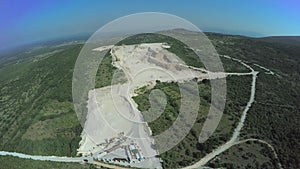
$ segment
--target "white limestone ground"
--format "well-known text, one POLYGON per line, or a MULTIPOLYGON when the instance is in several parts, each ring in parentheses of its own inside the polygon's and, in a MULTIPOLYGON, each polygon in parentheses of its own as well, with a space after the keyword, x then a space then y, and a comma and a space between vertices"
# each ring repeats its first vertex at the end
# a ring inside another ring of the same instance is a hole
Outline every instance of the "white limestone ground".
MULTIPOLYGON (((78 152, 87 157, 69 157, 39 156, 29 155, 12 152, 0 151, 0 156, 5 156, 9 155, 21 158, 26 158, 36 160, 42 160, 66 162, 78 162, 82 163, 83 160, 87 160, 91 163, 108 167, 123 168, 114 165, 106 164, 92 160, 97 156, 89 154, 105 148, 105 143, 110 139, 115 138, 120 132, 124 132, 125 135, 131 138, 130 141, 134 141, 140 148, 144 156, 159 154, 151 147, 154 143, 151 137, 151 131, 147 125, 138 109, 136 104, 131 97, 136 95, 135 90, 145 85, 154 86, 157 79, 163 82, 177 82, 190 80, 196 77, 200 80, 205 79, 210 79, 223 78, 230 75, 253 75, 250 99, 230 140, 211 152, 194 164, 185 168, 196 168, 203 167, 206 163, 231 147, 235 145, 249 141, 258 141, 268 145, 273 151, 275 158, 278 158, 276 151, 270 144, 262 140, 255 139, 239 140, 239 133, 243 126, 248 111, 254 101, 255 91, 255 84, 258 72, 254 71, 251 67, 242 61, 228 56, 222 56, 234 60, 249 68, 252 71, 248 73, 238 73, 210 72, 204 69, 187 66, 175 55, 164 49, 170 47, 160 43, 155 43, 151 44, 146 44, 122 46, 106 46, 94 49, 100 51, 110 49, 113 57, 113 65, 122 70, 128 79, 128 82, 124 84, 118 84, 90 91, 88 105, 88 114, 78 152)), ((149 157, 139 163, 129 165, 133 167, 146 168, 162 168, 159 159, 154 157, 149 157)), ((263 67, 269 74, 274 75, 273 72, 263 67)), ((280 163, 278 159, 278 166, 282 168, 280 163)))
MULTIPOLYGON (((136 95, 136 89, 149 85, 154 86, 157 79, 163 82, 181 82, 191 80, 195 78, 202 79, 208 79, 223 78, 234 73, 215 72, 211 72, 198 68, 194 68, 186 65, 179 57, 165 49, 170 47, 163 43, 149 43, 145 44, 116 46, 107 46, 94 49, 96 51, 102 51, 111 48, 111 52, 113 59, 113 65, 124 72, 128 81, 123 84, 114 83, 114 85, 90 91, 89 95, 87 120, 84 127, 84 131, 78 152, 87 156, 95 146, 105 143, 109 139, 115 137, 118 133, 122 132, 137 144, 141 148, 143 156, 148 157, 152 157, 159 154, 152 147, 154 143, 151 135, 151 131, 144 120, 142 114, 137 108, 137 104, 133 101, 132 97, 136 95)), ((147 167, 149 168, 160 167, 160 163, 158 158, 146 158, 147 164, 138 167, 147 167)))
MULTIPOLYGON (((144 157, 152 157, 159 154, 152 148, 154 144, 150 129, 144 119, 141 113, 137 108, 137 104, 133 101, 132 97, 137 95, 136 90, 144 86, 155 86, 156 80, 163 82, 180 82, 189 81, 195 78, 199 80, 206 79, 212 79, 223 78, 229 75, 252 75, 252 72, 246 73, 237 73, 211 72, 201 68, 196 68, 191 66, 187 66, 180 58, 166 49, 171 47, 163 43, 147 43, 147 44, 112 46, 105 46, 94 49, 96 51, 102 51, 110 49, 113 61, 113 65, 124 72, 128 81, 122 84, 114 83, 110 86, 90 91, 89 96, 87 121, 86 121, 82 138, 78 152, 87 155, 91 153, 94 148, 103 149, 99 144, 103 145, 110 139, 114 137, 119 133, 122 132, 138 145, 141 149, 144 157)), ((137 167, 147 167, 149 168, 160 167, 159 158, 147 158, 145 165, 137 167)))

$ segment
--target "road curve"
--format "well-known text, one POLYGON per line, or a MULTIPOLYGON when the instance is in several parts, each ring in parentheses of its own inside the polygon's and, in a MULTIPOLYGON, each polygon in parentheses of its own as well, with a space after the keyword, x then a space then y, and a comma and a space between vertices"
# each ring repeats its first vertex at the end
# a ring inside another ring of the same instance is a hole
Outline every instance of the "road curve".
POLYGON ((10 156, 22 158, 27 159, 37 160, 41 161, 45 161, 62 162, 83 162, 84 159, 87 159, 89 161, 93 161, 93 158, 91 157, 65 157, 49 156, 45 156, 31 155, 19 153, 14 152, 0 151, 0 156, 10 156))
MULTIPOLYGON (((278 156, 273 146, 268 143, 265 141, 257 139, 248 139, 240 141, 238 141, 238 138, 245 121, 247 113, 255 99, 256 81, 258 72, 253 70, 250 66, 243 62, 243 61, 226 56, 223 57, 230 58, 239 62, 243 65, 250 69, 252 71, 249 73, 227 73, 227 75, 252 75, 253 78, 251 88, 251 95, 246 107, 243 112, 240 120, 236 128, 235 129, 231 139, 208 154, 199 161, 194 164, 190 166, 185 167, 184 169, 188 169, 204 167, 204 165, 214 158, 218 155, 227 150, 231 147, 238 144, 244 143, 248 141, 257 141, 269 145, 267 146, 271 148, 276 159, 278 159, 278 165, 280 169, 282 169, 282 167, 279 161, 278 156)), ((77 162, 81 163, 84 162, 84 159, 87 159, 89 163, 98 165, 109 168, 114 168, 123 169, 126 167, 121 167, 117 166, 96 161, 94 161, 92 157, 66 157, 48 156, 44 156, 30 155, 19 153, 14 152, 0 151, 0 156, 12 156, 27 159, 38 160, 42 161, 65 162, 77 162)))
POLYGON ((278 155, 275 150, 273 146, 266 141, 258 139, 252 138, 248 139, 247 139, 236 142, 235 143, 234 145, 236 145, 251 141, 255 141, 265 144, 272 150, 274 157, 278 160, 277 164, 280 169, 283 169, 279 159, 278 155))
MULTIPOLYGON (((256 84, 257 74, 260 72, 254 71, 254 69, 242 61, 241 60, 232 58, 228 56, 225 57, 228 58, 229 58, 239 62, 240 63, 251 70, 250 74, 252 74, 252 78, 251 91, 250 97, 248 102, 243 112, 239 122, 232 135, 231 139, 224 144, 220 146, 214 150, 210 153, 205 156, 197 162, 194 164, 183 168, 186 169, 191 169, 203 167, 206 164, 211 160, 234 145, 237 141, 241 130, 244 125, 244 122, 246 118, 247 113, 249 110, 255 98, 256 84)), ((245 73, 247 74, 240 74, 241 75, 249 75, 249 73, 245 73)), ((234 73, 231 75, 239 75, 239 72, 238 74, 234 73)))

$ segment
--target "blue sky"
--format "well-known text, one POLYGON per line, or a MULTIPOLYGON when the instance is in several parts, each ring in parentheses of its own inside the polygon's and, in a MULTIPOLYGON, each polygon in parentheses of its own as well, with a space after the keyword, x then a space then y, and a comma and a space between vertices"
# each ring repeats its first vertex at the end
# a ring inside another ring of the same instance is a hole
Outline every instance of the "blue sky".
POLYGON ((249 36, 300 35, 300 1, 294 0, 195 0, 150 0, 146 1, 136 0, 70 0, 0 0, 0 50, 10 46, 14 46, 39 40, 50 39, 77 34, 86 33, 93 33, 105 24, 119 17, 130 14, 140 12, 161 12, 173 14, 188 20, 204 31, 217 32, 232 34, 239 34, 249 36))

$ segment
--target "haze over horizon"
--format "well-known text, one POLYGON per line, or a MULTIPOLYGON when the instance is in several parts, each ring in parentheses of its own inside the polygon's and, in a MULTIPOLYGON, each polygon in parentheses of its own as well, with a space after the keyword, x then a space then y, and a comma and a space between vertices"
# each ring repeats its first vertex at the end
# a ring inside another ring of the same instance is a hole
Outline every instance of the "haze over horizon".
POLYGON ((59 38, 77 34, 92 33, 96 31, 108 22, 123 16, 135 13, 148 12, 160 12, 173 14, 188 20, 206 32, 214 32, 228 34, 235 34, 254 37, 273 36, 300 36, 300 10, 299 12, 300 3, 295 0, 279 1, 266 0, 266 1, 255 0, 246 2, 235 0, 228 2, 218 0, 214 1, 173 1, 169 0, 163 1, 154 0, 150 2, 112 0, 114 1, 71 1, 47 0, 43 1, 33 0, 24 1, 18 0, 4 0, 0 2, 0 17, 1 25, 0 30, 1 34, 0 43, 0 50, 6 48, 43 40, 59 38))

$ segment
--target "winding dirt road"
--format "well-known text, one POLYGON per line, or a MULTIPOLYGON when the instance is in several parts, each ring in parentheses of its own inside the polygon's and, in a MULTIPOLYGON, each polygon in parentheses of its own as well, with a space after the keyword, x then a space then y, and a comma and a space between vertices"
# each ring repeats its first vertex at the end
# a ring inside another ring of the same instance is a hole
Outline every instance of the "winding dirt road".
MULTIPOLYGON (((243 128, 247 113, 251 107, 251 106, 255 99, 256 84, 257 76, 259 72, 255 71, 252 67, 245 63, 241 60, 227 56, 221 56, 226 58, 231 59, 238 62, 246 67, 251 70, 250 74, 252 75, 252 79, 251 90, 250 98, 243 112, 239 122, 236 128, 235 129, 231 139, 224 144, 220 146, 205 156, 193 165, 186 167, 183 168, 185 169, 202 168, 211 160, 217 156, 230 148, 235 145, 247 142, 248 141, 257 141, 269 145, 267 146, 271 148, 276 159, 278 159, 278 165, 280 169, 282 169, 278 156, 273 146, 265 141, 257 139, 248 139, 240 141, 238 141, 241 129, 243 128)), ((232 75, 247 75, 250 73, 243 73, 245 74, 239 73, 232 73, 232 75)))
MULTIPOLYGON (((253 68, 242 61, 238 59, 232 58, 228 56, 221 56, 223 57, 231 59, 238 62, 251 70, 251 72, 247 73, 229 73, 219 72, 226 76, 231 75, 235 75, 239 76, 244 75, 252 75, 251 94, 248 102, 242 114, 239 122, 233 133, 231 139, 224 144, 220 146, 194 164, 184 168, 186 169, 199 168, 203 167, 211 160, 217 156, 230 148, 235 145, 241 144, 250 141, 256 141, 267 145, 271 149, 273 153, 275 158, 278 159, 278 165, 280 169, 283 169, 279 161, 278 156, 273 146, 267 142, 263 140, 255 139, 248 139, 239 141, 239 137, 241 129, 243 128, 247 113, 251 107, 251 106, 255 99, 256 84, 257 76, 259 72, 253 70, 253 68)), ((121 167, 109 164, 93 161, 93 157, 67 157, 45 156, 41 156, 29 155, 20 153, 12 152, 0 151, 0 156, 11 156, 28 159, 44 161, 65 162, 77 162, 82 163, 86 159, 90 163, 110 168, 117 168, 122 169, 126 167, 121 167)), ((205 72, 206 71, 206 70, 198 68, 192 68, 195 69, 200 70, 205 72)), ((218 72, 216 78, 220 78, 218 72)), ((210 74, 212 72, 207 72, 206 73, 210 74)), ((211 74, 216 74, 215 72, 211 74)))

